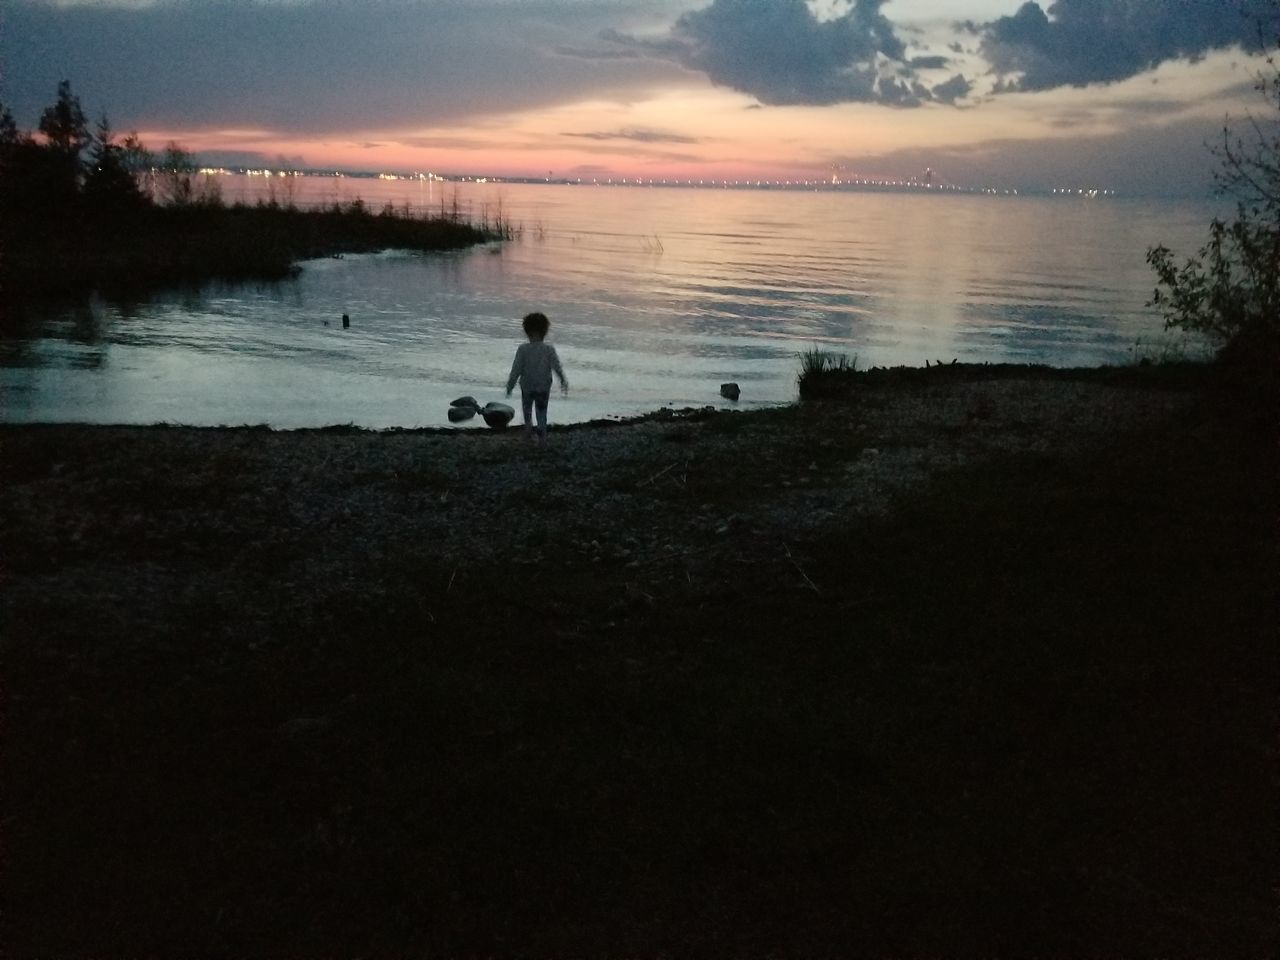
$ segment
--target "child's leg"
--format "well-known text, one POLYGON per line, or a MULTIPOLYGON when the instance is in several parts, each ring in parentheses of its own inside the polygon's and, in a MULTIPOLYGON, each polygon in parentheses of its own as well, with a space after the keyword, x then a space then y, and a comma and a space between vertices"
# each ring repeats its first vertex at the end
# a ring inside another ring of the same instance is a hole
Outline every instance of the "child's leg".
POLYGON ((535 395, 534 400, 537 422, 538 433, 540 437, 545 438, 547 430, 549 393, 546 392, 535 395))
POLYGON ((521 400, 524 430, 526 435, 531 435, 533 424, 533 414, 534 394, 522 389, 521 394, 521 400))

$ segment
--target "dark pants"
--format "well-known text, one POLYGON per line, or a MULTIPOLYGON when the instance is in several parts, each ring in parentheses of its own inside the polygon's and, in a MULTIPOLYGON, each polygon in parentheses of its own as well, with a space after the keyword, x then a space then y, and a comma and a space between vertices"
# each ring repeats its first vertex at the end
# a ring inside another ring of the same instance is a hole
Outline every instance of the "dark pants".
POLYGON ((550 392, 546 391, 527 391, 522 389, 522 410, 524 422, 527 428, 533 424, 533 414, 536 413, 538 433, 545 435, 547 431, 547 415, 550 392))

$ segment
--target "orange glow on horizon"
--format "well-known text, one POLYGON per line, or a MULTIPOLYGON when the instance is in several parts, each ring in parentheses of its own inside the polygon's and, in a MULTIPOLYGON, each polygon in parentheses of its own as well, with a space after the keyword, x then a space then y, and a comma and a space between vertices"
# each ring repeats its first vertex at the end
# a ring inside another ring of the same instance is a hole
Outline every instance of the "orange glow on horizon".
POLYGON ((158 153, 171 140, 198 156, 231 165, 293 166, 312 169, 578 180, 774 180, 910 174, 893 155, 905 151, 978 151, 985 146, 1037 141, 1069 144, 1125 129, 1134 106, 1155 125, 1194 116, 1218 118, 1241 107, 1228 97, 1240 88, 1242 73, 1234 54, 1213 54, 1198 64, 1174 63, 1119 84, 999 97, 966 110, 936 104, 909 110, 857 104, 822 107, 763 107, 748 96, 708 86, 656 90, 633 102, 583 101, 504 116, 479 117, 450 126, 399 130, 353 130, 321 136, 284 135, 273 130, 139 130, 141 140, 158 153), (1175 91, 1186 106, 1168 115, 1142 111, 1142 104, 1166 102, 1175 91))

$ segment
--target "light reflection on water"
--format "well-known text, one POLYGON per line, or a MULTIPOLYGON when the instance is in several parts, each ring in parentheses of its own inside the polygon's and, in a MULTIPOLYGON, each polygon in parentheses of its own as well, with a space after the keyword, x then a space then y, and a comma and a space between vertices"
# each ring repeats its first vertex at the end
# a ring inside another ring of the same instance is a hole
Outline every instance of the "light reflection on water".
MULTIPOLYGON (((545 310, 574 391, 553 400, 552 418, 561 422, 644 412, 663 405, 721 404, 717 386, 728 379, 742 384, 742 407, 793 400, 798 351, 814 346, 857 355, 861 366, 942 360, 1043 362, 1059 365, 1125 362, 1137 339, 1159 337, 1160 319, 1144 305, 1153 285, 1144 250, 1160 241, 1191 253, 1210 214, 1201 206, 1124 201, 471 184, 457 188, 464 214, 501 214, 525 228, 520 240, 449 254, 387 253, 308 262, 296 280, 275 284, 212 285, 198 293, 167 293, 137 304, 92 303, 40 319, 0 344, 0 419, 18 421, 268 423, 283 427, 352 422, 367 426, 446 425, 446 404, 459 393, 499 400, 524 312, 545 310)), ((386 202, 418 204, 419 184, 359 180, 341 187, 377 208, 386 202)), ((297 201, 333 201, 333 183, 319 180, 314 195, 299 187, 297 201)), ((240 177, 223 195, 253 200, 255 185, 240 177)), ((438 183, 424 206, 440 203, 438 183)))

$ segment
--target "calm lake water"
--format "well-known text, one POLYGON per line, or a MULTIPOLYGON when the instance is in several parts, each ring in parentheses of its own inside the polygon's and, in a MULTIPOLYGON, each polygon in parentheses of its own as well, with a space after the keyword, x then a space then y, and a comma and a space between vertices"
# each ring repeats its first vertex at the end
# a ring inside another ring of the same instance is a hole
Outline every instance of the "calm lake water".
MULTIPOLYGON (((536 308, 547 313, 573 392, 552 397, 552 422, 638 414, 665 406, 732 405, 717 396, 720 382, 737 381, 742 391, 739 408, 793 401, 799 352, 817 347, 856 356, 861 367, 951 360, 1092 365, 1129 361, 1136 343, 1162 339, 1161 319, 1144 304, 1154 286, 1144 251, 1162 241, 1183 255, 1200 245, 1211 212, 1204 204, 1097 199, 417 182, 307 178, 292 181, 292 198, 301 205, 361 198, 376 210, 387 203, 434 210, 454 202, 474 219, 499 215, 524 228, 518 240, 447 254, 386 253, 307 262, 297 280, 273 284, 213 285, 197 293, 169 293, 129 306, 96 301, 42 318, 0 343, 0 419, 7 421, 170 422, 202 425, 264 423, 283 428, 348 423, 371 427, 446 425, 447 402, 462 393, 499 401, 520 331, 519 317, 536 308)), ((263 196, 263 180, 228 176, 222 188, 227 202, 263 196)))

